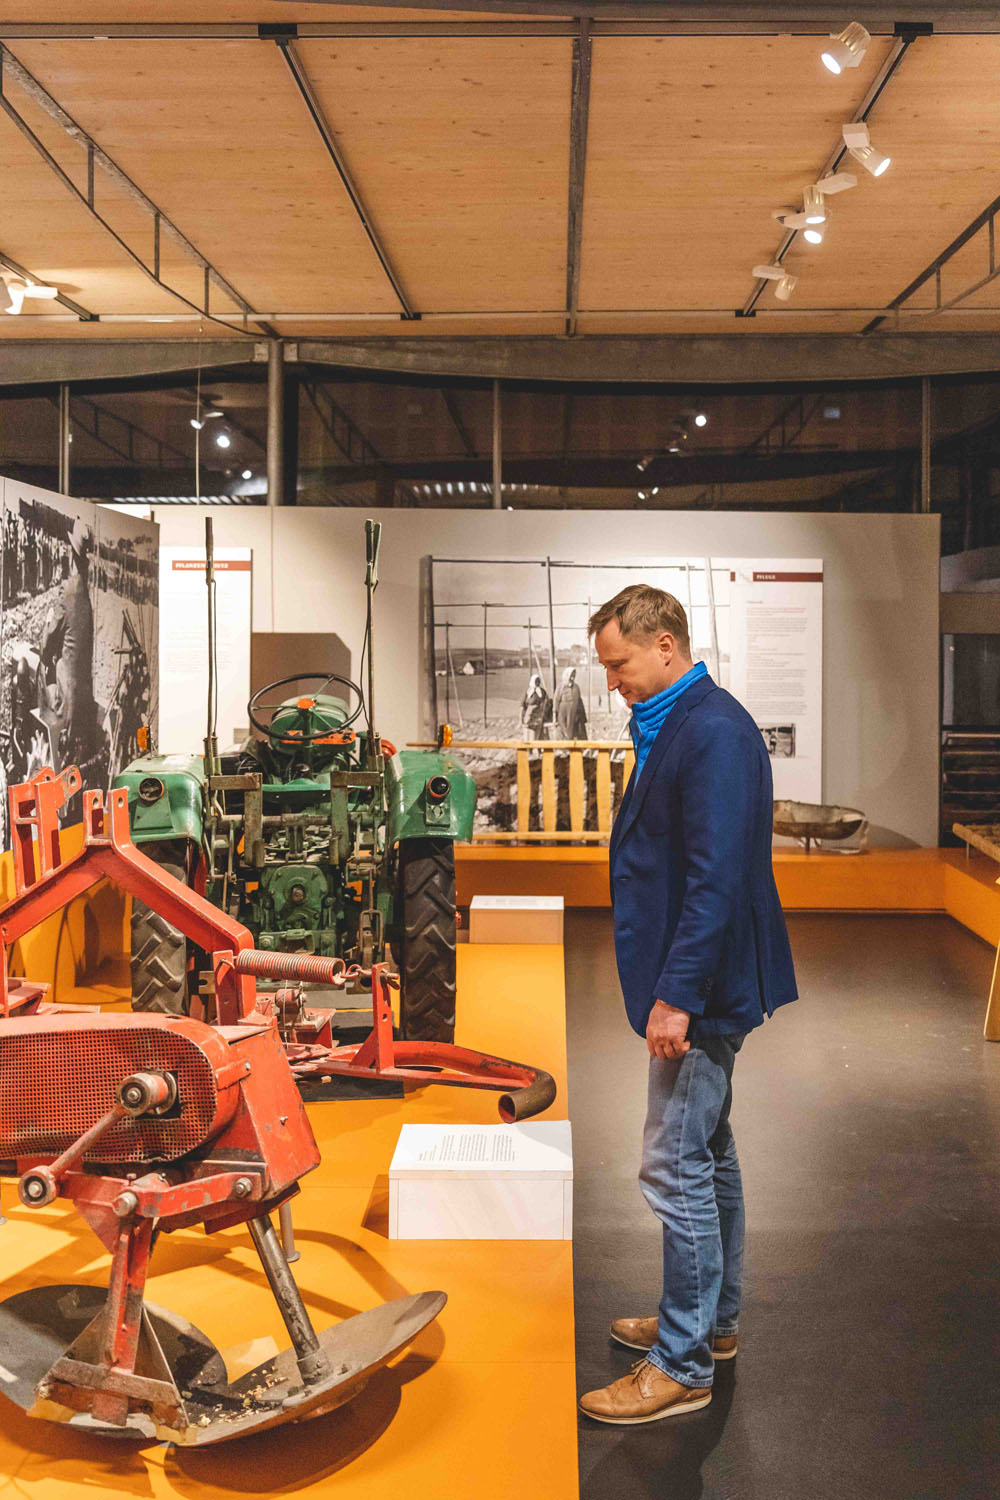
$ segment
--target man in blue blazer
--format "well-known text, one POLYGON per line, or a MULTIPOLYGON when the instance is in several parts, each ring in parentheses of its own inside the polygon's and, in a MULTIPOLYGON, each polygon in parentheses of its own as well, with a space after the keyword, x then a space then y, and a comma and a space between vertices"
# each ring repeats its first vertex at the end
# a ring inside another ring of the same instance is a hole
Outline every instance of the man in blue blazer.
POLYGON ((636 1425, 709 1405, 715 1361, 736 1357, 742 1274, 744 1211, 739 1165, 729 1120, 734 1060, 746 1036, 778 1007, 797 998, 788 939, 771 868, 772 786, 770 762, 760 731, 744 708, 692 661, 686 613, 673 596, 646 585, 633 585, 595 612, 588 626, 609 685, 631 706, 635 766, 616 818, 610 844, 610 872, 617 964, 629 1022, 649 1047, 649 1091, 640 1180, 643 1193, 663 1227, 663 1294, 657 1317, 620 1317, 610 1325, 613 1338, 645 1355, 629 1375, 581 1398, 581 1410, 598 1421, 636 1425))

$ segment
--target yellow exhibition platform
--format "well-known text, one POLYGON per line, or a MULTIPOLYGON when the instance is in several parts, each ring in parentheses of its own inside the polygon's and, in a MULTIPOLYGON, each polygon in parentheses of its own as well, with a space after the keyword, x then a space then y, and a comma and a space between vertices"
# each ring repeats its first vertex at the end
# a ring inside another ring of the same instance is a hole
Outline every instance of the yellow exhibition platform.
MULTIPOLYGON (((1000 892, 996 889, 1000 867, 984 855, 943 848, 874 849, 860 854, 807 853, 776 847, 772 858, 780 900, 785 911, 946 913, 992 944, 1000 942, 1000 892)), ((610 906, 607 848, 573 846, 501 848, 483 843, 456 847, 458 904, 467 905, 472 895, 526 894, 563 896, 567 906, 595 907, 610 906)))
MULTIPOLYGON (((397 1099, 312 1104, 308 1109, 324 1158, 292 1206, 300 1258, 294 1271, 312 1318, 321 1327, 407 1293, 441 1287, 450 1299, 441 1316, 349 1406, 314 1421, 286 1426, 228 1445, 196 1451, 90 1437, 33 1419, 0 1398, 0 1494, 40 1500, 109 1496, 184 1497, 298 1494, 352 1500, 396 1500, 406 1495, 436 1500, 520 1500, 528 1494, 570 1500, 578 1495, 571 1242, 395 1242, 388 1239, 388 1166, 402 1123, 496 1121, 496 1094, 430 1087, 397 1099)), ((458 1042, 543 1066, 557 1079, 558 1099, 543 1118, 567 1118, 563 947, 461 945, 458 954, 458 1042)), ((202 1329, 239 1370, 250 1369, 271 1351, 240 1347, 268 1336, 284 1348, 288 1341, 246 1230, 238 1229, 207 1237, 199 1229, 161 1238, 153 1256, 148 1299, 179 1313, 202 1329)), ((0 1226, 0 1299, 45 1282, 105 1283, 110 1261, 92 1232, 62 1203, 37 1211, 22 1209, 5 1184, 6 1225, 0 1226)), ((105 925, 121 924, 119 899, 109 891, 78 904, 69 919, 35 937, 37 958, 54 957, 66 980, 97 936, 87 909, 105 901, 105 925)), ((120 963, 99 959, 95 982, 71 991, 83 1003, 120 997, 120 963)))

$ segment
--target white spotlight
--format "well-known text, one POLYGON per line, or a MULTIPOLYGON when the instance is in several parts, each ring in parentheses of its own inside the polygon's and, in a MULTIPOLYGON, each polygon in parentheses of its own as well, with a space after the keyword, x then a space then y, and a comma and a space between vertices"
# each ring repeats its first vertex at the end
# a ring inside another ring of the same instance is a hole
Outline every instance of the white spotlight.
POLYGON ((843 126, 842 131, 844 143, 851 156, 862 165, 874 176, 879 177, 887 170, 892 159, 871 146, 868 126, 863 122, 852 122, 843 126))
POLYGON ((641 460, 637 462, 636 467, 640 473, 644 473, 648 467, 652 460, 652 455, 645 455, 641 460))
POLYGON ((224 432, 218 432, 215 440, 218 447, 225 449, 228 449, 231 445, 231 440, 228 434, 224 432))
POLYGON ((823 228, 819 227, 806 228, 803 232, 803 236, 806 241, 811 244, 818 245, 823 243, 824 233, 823 228))
POLYGON ((803 198, 803 207, 802 211, 807 224, 812 225, 823 224, 829 215, 821 193, 816 185, 805 187, 803 198))
POLYGON ((224 416, 224 414, 221 410, 209 409, 203 413, 203 421, 207 421, 216 418, 220 418, 224 416))
POLYGON ((788 301, 798 281, 798 277, 790 274, 784 274, 778 282, 775 288, 775 295, 779 300, 788 301))
POLYGON ((871 40, 870 33, 859 23, 851 22, 838 34, 831 34, 830 43, 821 54, 821 61, 832 74, 839 75, 844 69, 858 67, 871 40))
POLYGON ((773 280, 777 281, 782 279, 786 274, 784 267, 776 263, 770 264, 760 264, 753 267, 752 273, 755 278, 773 280))
POLYGON ((57 287, 38 284, 26 279, 14 278, 5 278, 7 301, 6 312, 11 315, 18 315, 22 310, 25 299, 29 297, 47 300, 55 299, 58 295, 57 287))
POLYGON ((244 469, 242 472, 242 478, 247 481, 253 477, 252 470, 248 469, 244 469))
POLYGON ((196 430, 201 430, 204 425, 203 421, 193 417, 190 421, 190 425, 196 430))
POLYGON ((698 411, 694 417, 694 422, 696 427, 703 428, 708 424, 708 416, 703 412, 698 411))

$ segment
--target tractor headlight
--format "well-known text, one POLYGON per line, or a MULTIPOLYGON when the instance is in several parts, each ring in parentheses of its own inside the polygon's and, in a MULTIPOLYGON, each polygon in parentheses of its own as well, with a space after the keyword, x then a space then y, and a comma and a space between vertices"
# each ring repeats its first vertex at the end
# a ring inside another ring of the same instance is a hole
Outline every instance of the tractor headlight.
POLYGON ((158 777, 146 777, 138 785, 138 797, 143 803, 152 804, 158 801, 164 794, 165 789, 164 784, 158 777))
POLYGON ((431 777, 427 783, 427 791, 432 801, 441 802, 450 793, 450 779, 446 776, 439 774, 431 777))

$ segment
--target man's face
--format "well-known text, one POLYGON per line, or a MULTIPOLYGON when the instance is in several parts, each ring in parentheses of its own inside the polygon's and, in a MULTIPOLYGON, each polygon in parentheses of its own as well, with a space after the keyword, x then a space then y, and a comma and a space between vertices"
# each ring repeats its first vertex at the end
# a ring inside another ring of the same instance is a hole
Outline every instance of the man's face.
POLYGON ((642 702, 670 686, 691 663, 681 663, 674 637, 667 632, 647 640, 622 635, 617 620, 613 619, 596 634, 594 642, 599 661, 606 673, 609 692, 616 690, 630 707, 637 702, 642 702))

